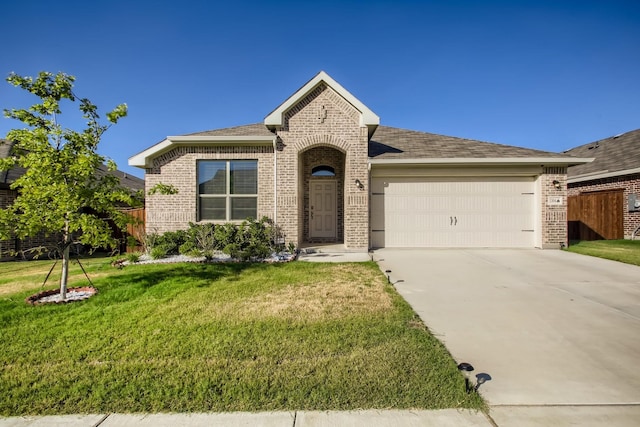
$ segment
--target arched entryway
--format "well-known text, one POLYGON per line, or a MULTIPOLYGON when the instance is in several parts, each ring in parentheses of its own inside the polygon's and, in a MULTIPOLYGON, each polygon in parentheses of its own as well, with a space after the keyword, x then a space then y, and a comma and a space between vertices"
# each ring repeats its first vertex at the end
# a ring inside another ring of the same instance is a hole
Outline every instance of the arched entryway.
POLYGON ((303 151, 300 156, 303 202, 303 241, 307 243, 342 243, 344 239, 344 194, 345 154, 338 149, 328 146, 316 146, 303 151))

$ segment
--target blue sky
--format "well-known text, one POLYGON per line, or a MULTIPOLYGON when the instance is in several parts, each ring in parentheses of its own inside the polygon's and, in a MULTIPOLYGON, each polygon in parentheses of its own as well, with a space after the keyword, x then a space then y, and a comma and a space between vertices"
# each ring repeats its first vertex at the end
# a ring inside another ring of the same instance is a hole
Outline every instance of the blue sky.
MULTIPOLYGON (((640 127, 640 2, 635 0, 571 1, 379 1, 245 1, 185 0, 40 1, 1 2, 0 23, 4 38, 0 52, 0 75, 4 78, 12 71, 22 75, 36 75, 39 71, 64 72, 76 76, 76 93, 95 102, 104 113, 123 101, 129 105, 129 116, 106 132, 99 152, 114 159, 121 170, 143 177, 143 170, 128 167, 126 159, 169 136, 258 122, 322 69, 377 114, 384 125, 552 151, 563 150, 640 127)), ((0 84, 0 109, 30 106, 34 100, 2 80, 0 84)), ((83 128, 73 110, 65 110, 61 122, 70 128, 83 128)), ((3 117, 0 121, 0 136, 20 124, 3 117)))

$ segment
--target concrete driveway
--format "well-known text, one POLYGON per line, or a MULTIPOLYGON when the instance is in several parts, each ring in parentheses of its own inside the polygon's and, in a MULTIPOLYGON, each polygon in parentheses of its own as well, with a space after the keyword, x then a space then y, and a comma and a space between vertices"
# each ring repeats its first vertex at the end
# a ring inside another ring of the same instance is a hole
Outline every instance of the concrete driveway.
POLYGON ((519 410, 539 413, 535 408, 550 408, 559 413, 570 412, 579 417, 586 407, 590 418, 601 416, 601 421, 618 425, 640 425, 640 267, 554 250, 509 250, 485 249, 404 250, 382 249, 373 254, 383 271, 388 270, 397 290, 412 306, 432 332, 444 343, 458 362, 470 362, 475 368, 474 374, 483 374, 488 380, 480 386, 480 391, 490 404, 498 425, 509 425, 509 416, 518 417, 519 410))

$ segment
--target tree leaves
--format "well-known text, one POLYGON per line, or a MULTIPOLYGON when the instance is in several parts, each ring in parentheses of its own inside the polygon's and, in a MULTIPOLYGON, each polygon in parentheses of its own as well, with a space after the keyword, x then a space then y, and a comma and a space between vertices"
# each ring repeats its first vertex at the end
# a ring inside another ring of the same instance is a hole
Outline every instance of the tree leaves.
MULTIPOLYGON (((105 158, 96 152, 103 132, 127 114, 126 104, 121 104, 107 114, 108 124, 101 124, 97 106, 88 99, 77 97, 73 92, 75 77, 62 73, 40 72, 36 78, 20 76, 12 72, 6 80, 14 86, 19 87, 37 96, 41 100, 27 109, 13 109, 4 111, 5 116, 21 121, 27 128, 9 130, 7 137, 13 144, 11 157, 0 160, 0 170, 7 170, 18 165, 27 171, 10 186, 19 192, 13 204, 0 212, 0 236, 12 235, 22 238, 43 233, 49 235, 61 235, 60 247, 64 248, 77 241, 94 246, 109 247, 116 244, 108 219, 112 220, 121 227, 126 225, 125 216, 117 208, 118 204, 135 205, 137 201, 129 190, 121 186, 117 177, 105 171, 105 158), (56 115, 61 114, 60 102, 63 98, 77 104, 79 112, 87 121, 87 127, 80 131, 62 128, 56 121, 56 115)), ((115 163, 108 161, 108 170, 115 170, 115 163)))

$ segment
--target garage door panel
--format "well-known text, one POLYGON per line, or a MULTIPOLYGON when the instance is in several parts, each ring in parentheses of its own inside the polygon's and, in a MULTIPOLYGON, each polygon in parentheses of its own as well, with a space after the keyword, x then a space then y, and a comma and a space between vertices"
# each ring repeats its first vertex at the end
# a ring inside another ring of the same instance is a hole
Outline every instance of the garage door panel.
POLYGON ((378 178, 372 178, 372 188, 382 189, 381 194, 373 198, 372 223, 379 232, 374 240, 372 231, 372 245, 391 247, 532 247, 534 240, 534 215, 533 178, 514 177, 420 178, 378 178))

